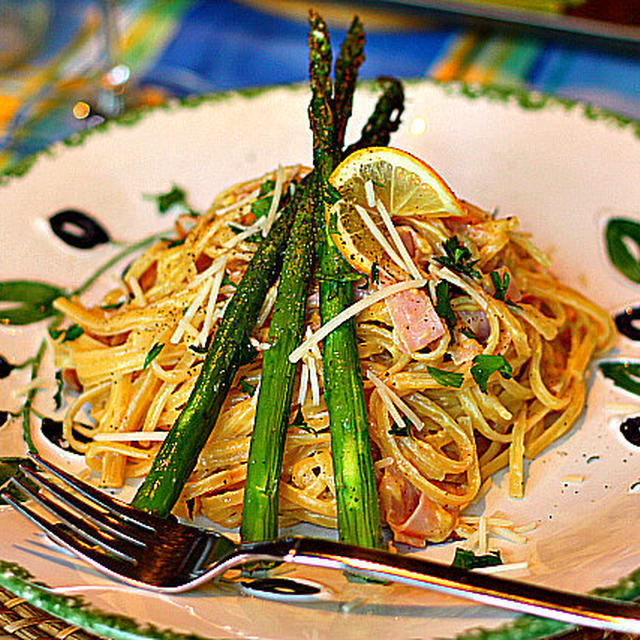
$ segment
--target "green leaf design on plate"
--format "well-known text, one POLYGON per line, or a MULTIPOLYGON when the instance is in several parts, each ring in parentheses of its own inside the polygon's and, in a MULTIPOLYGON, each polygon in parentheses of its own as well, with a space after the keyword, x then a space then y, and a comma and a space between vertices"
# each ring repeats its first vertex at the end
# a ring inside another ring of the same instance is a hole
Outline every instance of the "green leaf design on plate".
POLYGON ((57 314, 52 304, 55 299, 66 294, 63 290, 52 285, 38 281, 18 280, 0 282, 0 303, 16 303, 12 305, 3 305, 0 309, 0 322, 5 324, 18 325, 29 324, 57 314))
POLYGON ((606 246, 609 258, 614 267, 624 276, 633 282, 640 283, 640 262, 638 258, 640 254, 640 223, 631 219, 619 218, 612 218, 607 223, 605 231, 606 246), (632 243, 637 251, 635 256, 628 246, 632 243))

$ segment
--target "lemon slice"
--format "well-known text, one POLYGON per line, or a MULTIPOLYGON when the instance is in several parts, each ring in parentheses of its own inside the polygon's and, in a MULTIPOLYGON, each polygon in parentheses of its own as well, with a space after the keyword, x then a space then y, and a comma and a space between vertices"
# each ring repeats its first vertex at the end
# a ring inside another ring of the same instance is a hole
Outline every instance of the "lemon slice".
POLYGON ((432 167, 409 153, 391 147, 370 147, 354 152, 341 162, 330 176, 329 182, 343 197, 327 209, 327 222, 330 233, 339 251, 356 270, 369 274, 374 262, 394 279, 419 278, 420 274, 395 230, 391 218, 414 216, 430 218, 467 215, 464 206, 432 167))

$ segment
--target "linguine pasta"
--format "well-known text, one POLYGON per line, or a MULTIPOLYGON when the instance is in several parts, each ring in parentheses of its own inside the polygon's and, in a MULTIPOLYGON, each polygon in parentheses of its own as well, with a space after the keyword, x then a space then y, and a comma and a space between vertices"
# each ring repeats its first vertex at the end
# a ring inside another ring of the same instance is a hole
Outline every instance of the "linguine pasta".
MULTIPOLYGON (((381 291, 373 305, 365 302, 356 317, 359 349, 368 402, 372 445, 383 517, 399 540, 417 545, 445 539, 465 529, 458 514, 477 496, 485 479, 508 466, 510 495, 521 498, 524 490, 524 459, 533 458, 572 427, 585 401, 585 372, 592 356, 610 345, 614 329, 606 312, 552 276, 548 260, 512 218, 498 219, 466 203, 466 218, 422 217, 418 213, 394 220, 404 253, 408 255, 442 321, 443 333, 424 348, 412 352, 399 334, 385 288, 394 284, 355 281, 359 301, 381 291), (448 240, 468 254, 467 271, 441 258, 448 240), (481 356, 490 356, 497 369, 477 375, 481 356)), ((289 167, 222 192, 203 216, 181 216, 176 225, 176 240, 160 240, 132 263, 123 277, 98 305, 87 307, 79 299, 58 299, 54 306, 85 331, 76 340, 55 342, 56 364, 78 393, 66 410, 63 425, 64 437, 106 487, 120 487, 127 479, 145 476, 165 434, 180 414, 198 376, 208 341, 263 233, 273 223, 279 199, 309 171, 300 167, 289 167), (268 211, 256 218, 255 203, 266 195, 264 184, 274 197, 268 211)), ((262 360, 276 286, 268 293, 253 334, 254 360, 240 369, 211 436, 183 493, 205 517, 227 528, 238 527, 262 360)), ((281 525, 305 522, 336 528, 336 514, 328 414, 322 398, 322 361, 318 342, 311 339, 301 354, 280 487, 281 525)), ((317 294, 313 286, 308 297, 308 337, 320 329, 317 294)))

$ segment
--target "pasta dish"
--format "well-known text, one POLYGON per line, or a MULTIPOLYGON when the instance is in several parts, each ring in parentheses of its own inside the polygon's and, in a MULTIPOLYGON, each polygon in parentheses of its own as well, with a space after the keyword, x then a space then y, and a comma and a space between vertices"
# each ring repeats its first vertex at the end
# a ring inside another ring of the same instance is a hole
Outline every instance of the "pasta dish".
MULTIPOLYGON (((339 249, 352 266, 355 303, 347 315, 354 317, 369 419, 374 469, 382 516, 397 540, 417 546, 448 539, 460 529, 459 513, 480 493, 483 482, 498 470, 508 468, 510 496, 522 497, 525 489, 524 459, 532 459, 573 426, 585 402, 587 368, 592 356, 610 346, 615 328, 607 313, 553 276, 549 260, 519 227, 516 218, 494 216, 469 203, 456 200, 457 213, 427 210, 429 204, 413 195, 404 202, 386 192, 378 174, 363 173, 348 196, 331 207, 329 226, 339 249)), ((58 298, 54 306, 83 331, 73 340, 55 340, 56 364, 68 384, 78 390, 63 419, 64 437, 106 487, 119 487, 129 478, 145 477, 167 432, 177 419, 198 378, 209 342, 260 240, 277 219, 279 203, 297 189, 310 169, 292 165, 221 192, 204 215, 183 214, 176 222, 175 237, 159 241, 139 256, 98 304, 89 307, 79 299, 58 298)), ((304 344, 291 357, 298 363, 279 489, 281 526, 302 522, 336 528, 336 502, 328 411, 324 400, 317 273, 308 291, 304 344)), ((237 373, 212 432, 183 491, 182 500, 214 522, 231 529, 240 525, 248 456, 258 396, 263 353, 270 348, 268 333, 278 283, 269 290, 250 337, 251 355, 237 373)))

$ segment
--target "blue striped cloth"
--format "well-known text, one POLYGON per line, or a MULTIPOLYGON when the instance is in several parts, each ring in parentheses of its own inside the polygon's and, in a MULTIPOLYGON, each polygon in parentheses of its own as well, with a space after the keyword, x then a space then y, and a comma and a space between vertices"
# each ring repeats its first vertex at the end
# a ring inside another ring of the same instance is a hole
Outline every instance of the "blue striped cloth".
MULTIPOLYGON (((288 15, 258 4, 229 0, 122 0, 119 4, 118 22, 121 39, 120 58, 131 68, 134 84, 146 88, 135 93, 138 102, 149 103, 171 95, 181 96, 233 89, 302 81, 307 77, 306 23, 303 15, 288 15)), ((372 78, 382 74, 408 78, 430 77, 528 89, 586 101, 630 117, 640 119, 640 56, 624 55, 575 47, 571 44, 495 34, 480 34, 462 29, 419 22, 414 25, 386 26, 378 20, 370 27, 364 19, 367 30, 366 60, 361 77, 372 78)), ((31 153, 88 125, 71 114, 73 103, 90 93, 101 64, 102 23, 94 1, 82 0, 53 0, 50 28, 40 52, 9 71, 0 72, 0 167, 7 167, 31 153)), ((341 41, 346 28, 332 25, 333 44, 341 41)))

